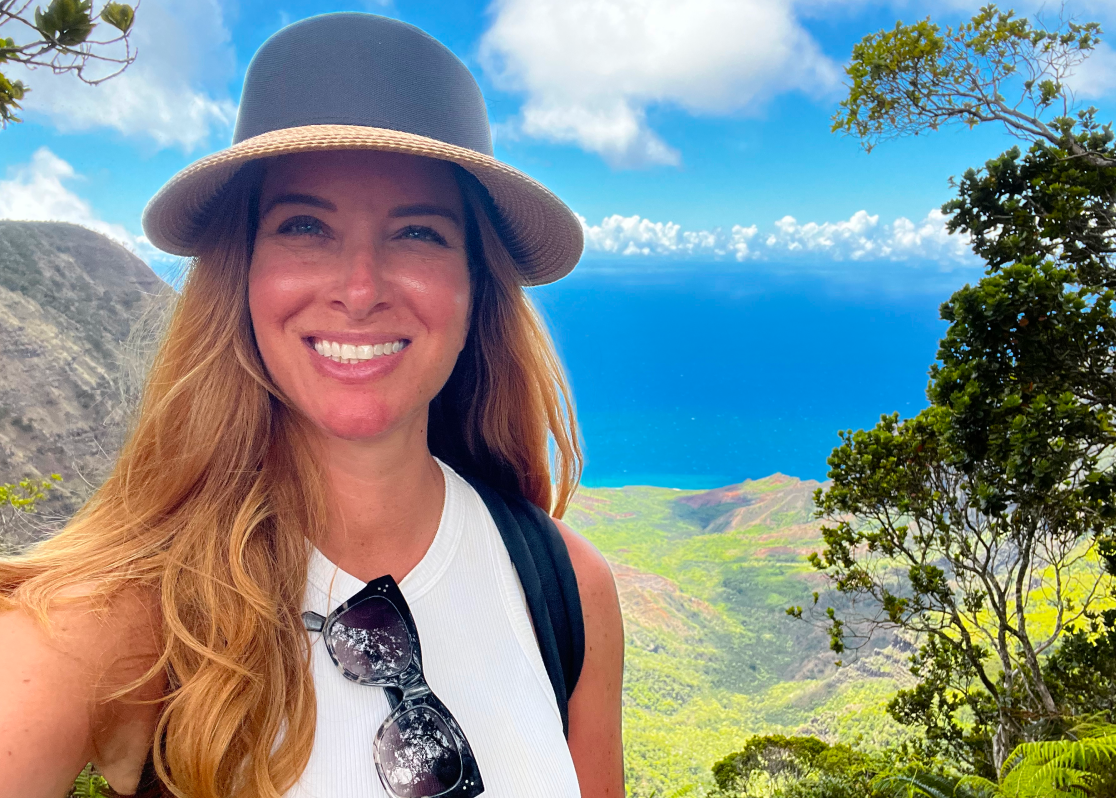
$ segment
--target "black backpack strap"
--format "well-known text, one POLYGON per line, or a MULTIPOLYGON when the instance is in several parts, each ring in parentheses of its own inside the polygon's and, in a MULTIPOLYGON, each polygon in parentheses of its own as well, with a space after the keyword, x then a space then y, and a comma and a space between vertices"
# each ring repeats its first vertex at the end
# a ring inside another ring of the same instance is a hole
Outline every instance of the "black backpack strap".
POLYGON ((543 511, 520 497, 505 496, 478 480, 467 478, 486 505, 498 529, 521 582, 542 658, 555 694, 562 721, 564 735, 568 735, 568 702, 579 677, 584 657, 584 625, 576 577, 563 539, 552 519, 543 511))

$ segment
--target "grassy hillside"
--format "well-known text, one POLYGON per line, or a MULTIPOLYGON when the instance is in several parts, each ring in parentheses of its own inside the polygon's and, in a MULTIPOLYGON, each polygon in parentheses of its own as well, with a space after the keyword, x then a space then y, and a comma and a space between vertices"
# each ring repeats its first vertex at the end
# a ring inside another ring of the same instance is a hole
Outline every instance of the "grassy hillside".
POLYGON ((821 544, 818 526, 811 518, 812 494, 819 484, 777 475, 712 491, 685 491, 648 487, 582 489, 565 519, 597 545, 613 565, 625 618, 627 653, 624 716, 628 783, 631 796, 701 795, 710 784, 711 763, 740 747, 750 734, 775 732, 815 734, 831 741, 861 739, 868 744, 892 742, 904 732, 884 713, 883 704, 906 679, 905 650, 895 643, 846 668, 836 669, 824 634, 785 615, 786 606, 803 603, 822 583, 804 559, 821 544))

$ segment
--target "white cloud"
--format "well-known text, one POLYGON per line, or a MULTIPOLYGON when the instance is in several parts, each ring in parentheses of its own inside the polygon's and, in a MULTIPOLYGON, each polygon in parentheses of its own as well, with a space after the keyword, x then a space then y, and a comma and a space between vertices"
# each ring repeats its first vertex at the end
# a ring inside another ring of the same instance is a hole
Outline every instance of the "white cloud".
MULTIPOLYGON (((820 16, 820 12, 835 12, 868 8, 884 8, 898 12, 910 12, 912 16, 902 21, 912 23, 930 14, 933 22, 955 23, 958 15, 973 15, 988 4, 988 0, 934 0, 933 4, 922 0, 794 0, 793 5, 801 11, 820 16)), ((998 4, 1002 10, 1012 9, 1019 15, 1040 15, 1045 19, 1053 22, 1063 8, 1066 15, 1079 22, 1095 19, 1103 20, 1112 16, 1113 8, 1111 0, 1067 0, 1063 3, 1054 3, 1049 0, 1013 0, 1015 2, 998 4)))
POLYGON ((0 180, 0 219, 28 221, 59 221, 77 224, 102 234, 116 241, 149 262, 156 260, 169 261, 169 256, 156 249, 142 236, 133 236, 121 225, 104 221, 98 217, 88 202, 70 189, 66 183, 82 179, 68 162, 60 158, 44 146, 33 154, 29 163, 9 168, 7 180, 0 180))
POLYGON ((761 233, 757 225, 735 225, 728 231, 720 229, 689 231, 672 222, 656 222, 636 216, 624 217, 617 215, 607 217, 598 225, 589 225, 582 219, 587 253, 618 256, 655 256, 680 259, 698 258, 747 260, 880 261, 932 261, 948 268, 976 263, 966 235, 950 235, 945 228, 946 217, 938 210, 934 210, 918 223, 901 216, 889 224, 881 224, 878 217, 863 210, 840 222, 800 223, 789 215, 774 223, 772 230, 761 233))
POLYGON ((137 12, 132 41, 138 51, 138 58, 124 73, 97 86, 88 86, 71 75, 54 76, 47 69, 12 70, 11 78, 20 77, 30 88, 23 105, 29 119, 41 114, 60 130, 71 132, 108 127, 126 135, 148 138, 160 147, 176 146, 188 151, 205 144, 213 132, 228 133, 235 118, 236 107, 228 95, 227 83, 236 73, 235 55, 218 0, 192 0, 186 3, 169 0, 145 0, 137 12))
POLYGON ((1097 99, 1116 92, 1116 50, 1102 42, 1076 70, 1075 74, 1067 81, 1077 96, 1082 99, 1097 99))
POLYGON ((616 166, 679 162, 679 154, 653 131, 647 121, 647 108, 659 104, 674 105, 694 114, 720 114, 754 110, 775 93, 797 89, 816 94, 828 91, 837 84, 839 70, 795 19, 790 3, 779 0, 546 0, 495 0, 492 6, 493 22, 480 41, 482 66, 501 88, 526 94, 518 124, 525 135, 572 144, 597 153, 616 166))
MULTIPOLYGON (((519 116, 498 122, 499 134, 510 139, 516 134, 577 146, 597 154, 615 166, 680 163, 682 155, 655 131, 648 115, 658 106, 676 107, 700 116, 755 112, 769 97, 795 89, 826 98, 840 83, 841 70, 802 26, 803 18, 819 24, 876 9, 889 9, 911 23, 927 12, 922 0, 599 0, 491 0, 491 24, 480 41, 480 61, 497 87, 524 95, 519 116)), ((1079 21, 1116 19, 1114 0, 1066 0, 1063 6, 1044 0, 1020 0, 1013 6, 1023 15, 1038 15, 1054 25, 1060 12, 1079 21)), ((1077 83, 1084 98, 1116 91, 1116 54, 1104 45, 1081 69, 1077 83)), ((956 25, 978 11, 988 0, 936 0, 933 11, 935 22, 956 25)))
POLYGON ((653 222, 636 215, 628 217, 614 215, 604 218, 600 225, 590 226, 581 216, 587 251, 604 254, 630 256, 634 255, 732 257, 742 261, 751 254, 749 244, 759 231, 757 227, 734 226, 727 234, 720 229, 696 231, 683 231, 680 225, 670 222, 653 222))

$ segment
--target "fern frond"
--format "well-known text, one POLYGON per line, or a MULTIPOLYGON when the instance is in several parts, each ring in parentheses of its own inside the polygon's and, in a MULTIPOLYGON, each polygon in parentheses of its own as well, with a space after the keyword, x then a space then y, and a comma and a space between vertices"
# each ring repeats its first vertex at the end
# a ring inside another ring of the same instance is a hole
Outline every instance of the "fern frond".
POLYGON ((1005 761, 1001 771, 1002 792, 1011 798, 1030 796, 1050 796, 1054 798, 1088 798, 1099 783, 1103 771, 1116 763, 1116 727, 1095 725, 1075 729, 1078 739, 1022 743, 1014 749, 1005 761))
POLYGON ((68 798, 107 798, 111 794, 108 782, 99 774, 94 771, 91 765, 87 765, 78 776, 68 798))
POLYGON ((916 771, 905 773, 893 773, 883 774, 874 779, 871 785, 876 792, 895 798, 985 798, 992 795, 995 788, 990 782, 957 778, 927 771, 916 771))

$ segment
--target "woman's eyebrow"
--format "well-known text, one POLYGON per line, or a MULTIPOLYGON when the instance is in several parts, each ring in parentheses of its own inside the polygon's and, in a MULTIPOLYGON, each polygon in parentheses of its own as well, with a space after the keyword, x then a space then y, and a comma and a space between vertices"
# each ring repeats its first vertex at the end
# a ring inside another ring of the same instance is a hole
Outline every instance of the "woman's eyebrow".
POLYGON ((399 218, 415 216, 440 216, 448 219, 455 223, 458 227, 462 227, 462 223, 458 214, 448 207, 432 204, 420 203, 396 207, 388 214, 392 218, 399 218))
POLYGON ((306 205, 336 212, 337 209, 335 205, 327 200, 313 195, 296 193, 285 193, 277 196, 273 198, 266 204, 261 212, 261 218, 267 215, 276 206, 282 204, 295 204, 306 205))

